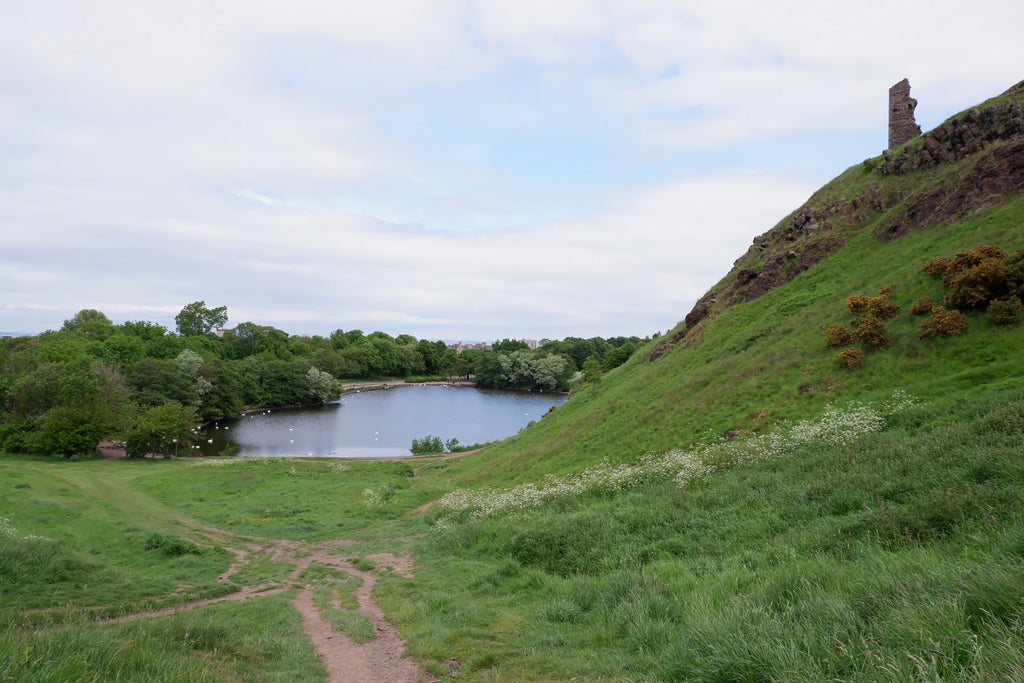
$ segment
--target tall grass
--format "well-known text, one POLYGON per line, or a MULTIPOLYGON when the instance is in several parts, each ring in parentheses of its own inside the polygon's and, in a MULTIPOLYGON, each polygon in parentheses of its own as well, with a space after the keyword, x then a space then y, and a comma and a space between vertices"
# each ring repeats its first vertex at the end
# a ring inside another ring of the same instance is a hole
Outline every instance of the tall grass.
POLYGON ((296 681, 323 681, 323 671, 302 631, 299 616, 282 596, 269 597, 229 605, 223 603, 168 617, 121 624, 107 625, 92 622, 68 623, 64 628, 33 631, 0 631, 0 679, 26 682, 91 681, 218 681, 231 680, 296 681))
POLYGON ((553 499, 605 492, 609 493, 649 483, 652 479, 667 478, 683 486, 720 468, 747 462, 773 459, 799 448, 814 444, 847 446, 863 434, 882 430, 889 416, 913 406, 914 400, 904 392, 898 390, 891 399, 879 405, 852 403, 842 406, 829 406, 819 418, 799 421, 791 425, 783 424, 768 432, 734 440, 716 439, 694 447, 647 455, 635 463, 600 463, 575 474, 559 477, 549 476, 541 482, 529 482, 507 489, 459 489, 443 495, 437 507, 452 514, 437 521, 435 528, 447 529, 459 519, 459 513, 467 513, 470 519, 478 519, 525 510, 553 499))
POLYGON ((772 457, 746 457, 743 450, 763 436, 715 446, 737 449, 733 459, 718 451, 715 469, 681 487, 669 477, 650 477, 626 487, 592 488, 546 499, 496 515, 462 515, 420 542, 421 582, 391 586, 412 649, 443 668, 443 643, 477 664, 469 680, 565 679, 674 681, 679 680, 1016 680, 1024 670, 1019 646, 1024 636, 1024 460, 1019 455, 1024 436, 1024 389, 1019 383, 968 403, 932 403, 893 410, 853 434, 822 428, 837 418, 794 423, 786 448, 771 451, 772 457), (817 437, 791 439, 812 424, 817 437))

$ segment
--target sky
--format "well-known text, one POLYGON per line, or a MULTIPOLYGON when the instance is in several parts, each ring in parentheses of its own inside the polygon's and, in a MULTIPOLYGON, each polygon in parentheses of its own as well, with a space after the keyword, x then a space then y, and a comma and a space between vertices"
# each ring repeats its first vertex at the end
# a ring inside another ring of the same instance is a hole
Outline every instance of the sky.
POLYGON ((58 328, 81 309, 99 309, 113 321, 146 320, 174 328, 174 316, 190 301, 228 307, 229 327, 247 321, 302 335, 356 329, 435 339, 475 341, 656 334, 673 328, 751 243, 844 169, 880 154, 887 144, 888 87, 907 76, 923 130, 1024 80, 1020 35, 1024 2, 985 0, 971 2, 874 1, 506 0, 245 1, 0 0, 0 333, 27 334, 58 328))

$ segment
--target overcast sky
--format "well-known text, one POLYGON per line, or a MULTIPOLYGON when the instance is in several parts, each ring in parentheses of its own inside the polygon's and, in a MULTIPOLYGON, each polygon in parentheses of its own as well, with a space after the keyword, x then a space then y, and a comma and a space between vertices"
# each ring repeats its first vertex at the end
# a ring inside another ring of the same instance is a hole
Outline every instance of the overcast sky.
POLYGON ((229 326, 250 320, 295 334, 327 334, 338 328, 458 340, 646 335, 671 329, 752 243, 830 178, 886 147, 887 88, 908 76, 924 130, 1024 79, 1021 42, 1024 2, 853 1, 515 0, 234 1, 0 0, 0 333, 33 333, 56 328, 82 308, 98 308, 114 321, 149 320, 174 328, 173 315, 192 300, 229 308, 229 326))

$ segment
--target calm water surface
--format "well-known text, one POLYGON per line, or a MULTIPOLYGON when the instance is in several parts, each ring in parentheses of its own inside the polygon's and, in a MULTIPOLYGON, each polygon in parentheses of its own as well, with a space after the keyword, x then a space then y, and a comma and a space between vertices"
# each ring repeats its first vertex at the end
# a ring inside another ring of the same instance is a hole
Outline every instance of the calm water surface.
POLYGON ((553 406, 561 405, 566 399, 566 395, 485 390, 466 387, 427 386, 402 386, 393 388, 344 395, 341 401, 313 408, 281 410, 248 415, 238 419, 222 421, 207 430, 202 449, 206 455, 216 455, 229 443, 236 444, 240 456, 391 457, 409 455, 412 440, 431 435, 439 436, 444 442, 454 437, 463 445, 489 442, 513 435, 530 422, 538 420, 553 406))

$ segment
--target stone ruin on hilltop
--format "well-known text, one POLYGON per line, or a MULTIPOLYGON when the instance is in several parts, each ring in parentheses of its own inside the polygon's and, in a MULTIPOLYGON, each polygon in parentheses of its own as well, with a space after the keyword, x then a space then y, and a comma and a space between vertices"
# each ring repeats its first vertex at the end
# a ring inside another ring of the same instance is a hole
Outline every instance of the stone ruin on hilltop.
POLYGON ((910 85, 908 79, 904 78, 889 89, 888 147, 890 150, 921 134, 921 127, 915 122, 914 112, 917 105, 917 100, 910 97, 910 85))

